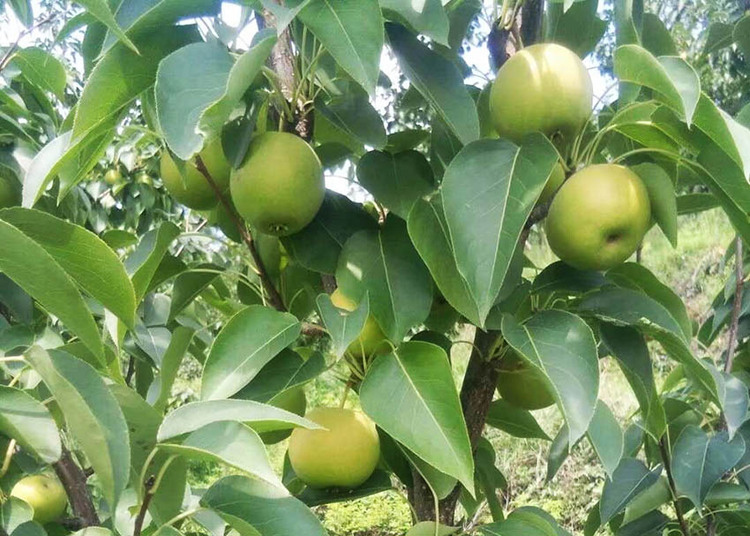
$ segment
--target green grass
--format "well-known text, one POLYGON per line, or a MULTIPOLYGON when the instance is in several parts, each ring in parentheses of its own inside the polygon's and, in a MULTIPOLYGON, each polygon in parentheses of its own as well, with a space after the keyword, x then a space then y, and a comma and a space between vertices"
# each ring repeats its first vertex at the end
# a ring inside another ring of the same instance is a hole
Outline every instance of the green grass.
MULTIPOLYGON (((545 483, 548 443, 536 440, 520 440, 489 428, 486 434, 497 450, 498 466, 509 481, 509 489, 502 498, 508 510, 527 505, 535 505, 548 511, 574 534, 580 534, 589 508, 597 501, 604 481, 604 474, 591 447, 585 441, 572 453, 551 483, 545 483)), ((679 245, 674 249, 657 228, 652 229, 645 240, 642 252, 642 263, 679 294, 686 303, 690 317, 699 322, 703 319, 715 294, 721 289, 729 270, 723 259, 725 249, 732 239, 733 231, 722 211, 714 210, 699 215, 680 217, 679 245)), ((410 510, 405 500, 394 491, 359 500, 320 507, 317 512, 332 536, 403 536, 410 524, 410 510)), ((605 358, 602 362, 600 398, 610 407, 621 422, 626 422, 638 408, 635 399, 622 373, 611 360, 605 358)), ((307 386, 309 406, 340 404, 344 385, 331 374, 327 374, 307 386)), ((204 486, 224 472, 218 466, 195 463, 191 469, 191 484, 204 486)), ((539 267, 555 260, 540 235, 533 235, 528 255, 539 267)), ((553 407, 535 413, 541 426, 553 437, 562 422, 559 412, 553 407)), ((470 347, 464 344, 458 344, 453 347, 452 356, 457 384, 463 375, 470 347)), ((287 442, 270 447, 269 452, 273 465, 281 469, 287 442)), ((470 340, 473 328, 461 328, 454 338, 458 341, 470 340)), ((658 371, 661 376, 667 372, 672 363, 660 359, 658 371)), ((347 405, 357 405, 356 395, 350 393, 347 405)))

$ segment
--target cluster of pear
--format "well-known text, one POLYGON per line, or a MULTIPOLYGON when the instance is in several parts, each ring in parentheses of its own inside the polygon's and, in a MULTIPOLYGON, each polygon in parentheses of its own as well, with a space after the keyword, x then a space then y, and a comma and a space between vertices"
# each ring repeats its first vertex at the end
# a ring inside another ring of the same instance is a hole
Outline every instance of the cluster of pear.
MULTIPOLYGON (((582 270, 607 270, 627 260, 636 250, 651 224, 651 209, 647 189, 638 175, 626 167, 612 164, 595 164, 579 169, 566 180, 560 163, 553 171, 539 199, 539 203, 550 203, 545 228, 548 241, 553 252, 565 263, 582 270)), ((592 113, 593 87, 587 68, 575 53, 558 44, 539 44, 525 48, 510 58, 499 70, 490 92, 490 113, 493 126, 500 137, 519 143, 530 133, 539 132, 544 134, 565 154, 587 124, 592 113)), ((547 379, 541 371, 531 366, 511 350, 503 360, 498 383, 498 392, 504 400, 522 409, 537 410, 553 404, 555 400, 547 379)))
MULTIPOLYGON (((651 224, 651 209, 647 190, 639 176, 626 167, 612 164, 588 165, 575 173, 566 182, 561 168, 554 170, 539 202, 551 201, 545 227, 550 247, 559 258, 573 267, 584 270, 606 270, 625 261, 634 253, 651 224)), ((593 87, 587 68, 575 53, 558 44, 539 44, 525 48, 510 58, 499 70, 490 92, 490 113, 493 125, 499 136, 520 143, 527 134, 542 132, 559 148, 565 151, 582 131, 592 114, 593 87)))
MULTIPOLYGON (((233 170, 225 155, 220 137, 210 140, 198 155, 215 185, 223 193, 229 193, 236 211, 253 229, 269 235, 284 236, 296 233, 309 224, 318 212, 326 192, 321 162, 310 145, 296 135, 280 132, 267 132, 253 137, 241 167, 233 170)), ((178 164, 166 149, 162 154, 160 164, 161 177, 166 188, 177 201, 192 209, 207 212, 208 221, 214 221, 229 235, 235 233, 232 219, 218 199, 213 187, 198 166, 197 158, 178 164)))

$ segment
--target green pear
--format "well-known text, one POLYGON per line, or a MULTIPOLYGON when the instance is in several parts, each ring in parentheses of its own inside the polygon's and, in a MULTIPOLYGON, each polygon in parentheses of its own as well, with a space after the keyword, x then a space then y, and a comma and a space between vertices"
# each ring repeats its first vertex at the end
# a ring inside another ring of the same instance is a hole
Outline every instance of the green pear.
POLYGON ((279 132, 267 132, 253 139, 242 167, 233 171, 231 178, 231 195, 239 214, 255 229, 263 233, 279 236, 291 235, 306 227, 314 218, 323 202, 325 186, 321 162, 311 146, 295 135, 279 132))
MULTIPOLYGON (((268 404, 295 414, 302 416, 305 412, 307 403, 305 393, 302 386, 297 386, 279 393, 266 403, 268 404)), ((280 430, 259 434, 264 443, 269 445, 279 443, 291 435, 292 431, 288 430, 280 430)))
MULTIPOLYGON (((185 162, 182 173, 168 151, 164 150, 161 155, 160 166, 161 178, 167 190, 179 203, 196 210, 206 210, 214 208, 218 201, 215 192, 203 174, 197 169, 196 160, 185 162)), ((229 185, 231 166, 224 156, 221 139, 217 137, 206 144, 199 155, 210 175, 220 190, 226 191, 229 185)))
POLYGON ((290 439, 288 453, 292 467, 299 478, 312 488, 356 488, 365 482, 375 470, 380 457, 380 448, 379 439, 375 424, 362 412, 341 408, 320 407, 313 409, 305 417, 326 429, 311 430, 303 428, 295 428, 290 439))
MULTIPOLYGON (((358 337, 348 346, 347 353, 361 360, 370 358, 381 353, 387 352, 390 347, 386 342, 388 339, 371 313, 367 318, 364 326, 358 337)), ((330 296, 332 304, 338 308, 348 311, 353 311, 359 306, 356 302, 343 294, 338 287, 330 296)))
POLYGON ((592 112, 593 86, 588 70, 576 54, 563 46, 555 44, 536 44, 523 49, 514 55, 501 67, 493 84, 490 96, 490 112, 494 128, 500 136, 518 143, 526 135, 533 132, 541 132, 552 139, 559 136, 568 143, 572 141, 588 120, 592 112))
POLYGON ((25 477, 18 481, 11 490, 10 496, 23 500, 33 508, 33 520, 41 524, 46 524, 59 518, 65 511, 68 501, 65 490, 62 485, 56 478, 43 474, 39 474, 25 477))
POLYGON ((606 270, 625 262, 636 250, 650 226, 651 220, 650 202, 647 190, 639 176, 627 168, 619 165, 600 164, 590 166, 576 173, 562 185, 551 204, 545 227, 550 247, 559 258, 571 266, 583 270, 606 270))

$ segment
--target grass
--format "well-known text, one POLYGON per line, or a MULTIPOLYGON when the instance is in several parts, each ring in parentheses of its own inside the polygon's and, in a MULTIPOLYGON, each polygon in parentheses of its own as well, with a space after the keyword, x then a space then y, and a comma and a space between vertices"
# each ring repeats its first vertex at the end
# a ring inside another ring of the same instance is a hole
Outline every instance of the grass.
MULTIPOLYGON (((486 433, 497 452, 498 466, 509 482, 509 488, 502 498, 508 510, 527 505, 539 506, 549 512, 574 534, 580 534, 588 511, 598 499, 604 480, 604 473, 591 447, 584 441, 570 456, 550 484, 545 482, 547 453, 550 443, 536 440, 520 440, 489 428, 486 433)), ((679 294, 685 302, 691 318, 699 322, 703 319, 715 294, 722 288, 729 270, 724 261, 724 251, 735 233, 720 209, 701 214, 681 217, 679 223, 679 244, 674 249, 657 228, 652 229, 645 240, 642 252, 642 263, 679 294)), ((400 494, 389 492, 359 500, 320 507, 317 512, 332 536, 403 536, 411 523, 409 506, 400 494)), ((600 397, 611 409, 621 423, 627 422, 637 408, 635 398, 618 367, 608 358, 602 361, 600 397)), ((339 404, 343 393, 342 383, 328 374, 315 380, 307 389, 309 406, 339 404)), ((196 463, 191 470, 192 485, 206 485, 222 473, 219 467, 196 463)), ((542 237, 534 234, 528 256, 539 266, 543 266, 554 260, 542 237)), ((553 437, 562 423, 559 412, 553 407, 535 413, 541 426, 553 437)), ((460 382, 468 357, 469 345, 459 344, 454 346, 452 354, 457 382, 460 382)), ((284 442, 269 449, 273 466, 282 467, 286 446, 284 442)), ((468 340, 472 334, 470 328, 459 331, 456 340, 468 340)), ((659 374, 663 376, 672 364, 660 360, 659 374)), ((357 405, 356 395, 350 395, 348 404, 357 405)))

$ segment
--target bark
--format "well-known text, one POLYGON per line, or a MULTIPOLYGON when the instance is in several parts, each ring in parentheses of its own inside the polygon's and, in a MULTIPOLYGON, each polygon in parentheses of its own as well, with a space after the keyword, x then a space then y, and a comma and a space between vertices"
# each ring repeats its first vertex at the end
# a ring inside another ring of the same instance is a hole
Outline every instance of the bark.
POLYGON ((54 464, 54 469, 64 488, 68 497, 71 508, 75 515, 80 521, 81 527, 88 527, 101 525, 91 497, 87 487, 87 479, 81 468, 76 464, 67 448, 63 447, 62 455, 59 461, 54 464))

